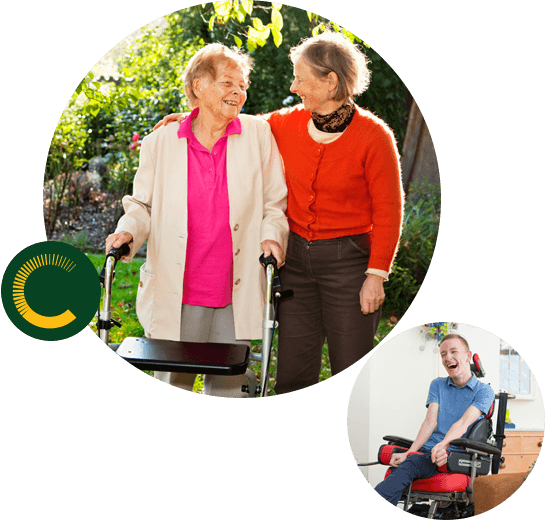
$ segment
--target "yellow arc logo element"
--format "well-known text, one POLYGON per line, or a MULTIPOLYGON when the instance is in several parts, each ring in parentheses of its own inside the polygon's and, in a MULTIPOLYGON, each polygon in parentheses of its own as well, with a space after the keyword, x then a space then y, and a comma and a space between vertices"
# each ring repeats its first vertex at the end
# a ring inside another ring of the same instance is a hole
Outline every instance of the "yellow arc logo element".
POLYGON ((38 314, 28 307, 28 311, 22 315, 28 322, 38 327, 51 329, 58 328, 62 327, 72 322, 76 317, 70 310, 68 310, 61 314, 56 316, 48 317, 38 314))
POLYGON ((77 265, 75 263, 63 256, 56 254, 46 254, 36 256, 26 262, 18 271, 15 277, 13 285, 13 300, 18 311, 25 320, 34 325, 41 328, 53 329, 62 327, 74 321, 76 317, 69 309, 56 316, 44 316, 39 314, 32 310, 26 301, 24 294, 24 288, 28 277, 34 270, 47 265, 51 265, 59 267, 69 272, 77 265))

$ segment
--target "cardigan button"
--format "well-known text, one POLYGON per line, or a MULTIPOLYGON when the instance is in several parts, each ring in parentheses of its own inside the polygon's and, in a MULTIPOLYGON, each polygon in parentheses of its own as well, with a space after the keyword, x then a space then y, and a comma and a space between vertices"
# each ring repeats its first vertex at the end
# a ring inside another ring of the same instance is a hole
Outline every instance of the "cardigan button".
POLYGON ((141 280, 139 283, 139 287, 143 287, 143 283, 141 280))
POLYGON ((234 227, 234 231, 237 231, 239 229, 239 225, 237 223, 234 227))
POLYGON ((319 156, 321 152, 321 149, 317 148, 319 149, 316 149, 315 154, 317 156, 319 156))
POLYGON ((237 249, 236 253, 235 251, 235 256, 236 256, 240 253, 240 249, 237 249))
POLYGON ((307 222, 312 222, 314 219, 315 218, 311 215, 310 215, 307 220, 309 221, 307 222))
POLYGON ((235 285, 239 285, 241 281, 242 280, 238 279, 235 281, 235 285))
POLYGON ((311 195, 308 197, 308 201, 311 202, 313 202, 315 197, 313 196, 315 195, 311 195))

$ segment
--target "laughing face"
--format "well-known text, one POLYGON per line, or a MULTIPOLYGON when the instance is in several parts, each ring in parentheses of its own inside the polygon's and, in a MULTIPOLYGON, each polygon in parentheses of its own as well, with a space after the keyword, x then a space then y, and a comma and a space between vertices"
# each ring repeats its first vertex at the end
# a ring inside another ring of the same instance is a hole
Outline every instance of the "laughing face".
POLYGON ((440 352, 442 363, 452 380, 456 381, 467 376, 470 371, 471 352, 466 347, 462 341, 456 338, 448 339, 441 344, 440 352))
POLYGON ((227 123, 235 119, 239 114, 246 100, 247 96, 246 90, 247 84, 242 70, 228 61, 218 66, 215 79, 208 75, 199 78, 194 81, 194 91, 198 101, 198 106, 201 113, 211 116, 219 122, 227 123))
POLYGON ((332 100, 334 90, 336 86, 336 76, 332 76, 324 79, 316 76, 312 68, 308 65, 304 59, 300 58, 294 64, 294 74, 295 78, 290 88, 291 92, 298 95, 302 100, 305 110, 314 113, 325 115, 330 113, 337 109, 342 103, 332 100))

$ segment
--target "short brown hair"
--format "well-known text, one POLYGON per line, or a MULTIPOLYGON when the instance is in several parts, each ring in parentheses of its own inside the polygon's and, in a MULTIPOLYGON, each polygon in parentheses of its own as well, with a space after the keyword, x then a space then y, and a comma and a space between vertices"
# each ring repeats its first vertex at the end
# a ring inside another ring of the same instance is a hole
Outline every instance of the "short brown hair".
POLYGON ((469 345, 466 339, 461 336, 462 335, 451 333, 453 334, 448 334, 442 338, 440 342, 440 346, 442 345, 444 341, 452 339, 457 339, 461 341, 464 345, 465 346, 467 351, 470 351, 469 345))
POLYGON ((253 66, 253 60, 249 55, 245 54, 236 48, 231 49, 222 44, 216 43, 212 43, 207 45, 192 56, 188 63, 183 75, 184 89, 189 101, 190 108, 196 108, 197 98, 193 90, 193 84, 194 80, 208 74, 215 80, 218 67, 226 62, 230 62, 235 67, 241 67, 247 87, 249 84, 249 76, 253 66))
POLYGON ((346 101, 365 91, 369 87, 371 73, 367 67, 368 60, 365 54, 343 34, 329 31, 304 40, 299 46, 290 49, 290 57, 293 63, 301 57, 310 66, 316 76, 324 79, 330 72, 334 72, 338 78, 338 84, 333 97, 334 101, 346 101))

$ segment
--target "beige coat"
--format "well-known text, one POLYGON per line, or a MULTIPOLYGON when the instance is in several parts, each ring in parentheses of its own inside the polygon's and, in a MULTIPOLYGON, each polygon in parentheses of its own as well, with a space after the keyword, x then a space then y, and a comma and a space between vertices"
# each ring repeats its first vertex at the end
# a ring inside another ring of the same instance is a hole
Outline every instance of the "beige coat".
MULTIPOLYGON (((134 240, 127 261, 131 261, 137 250, 148 240, 146 264, 142 264, 136 305, 137 315, 148 337, 179 341, 183 284, 187 239, 187 139, 177 137, 178 124, 170 124, 150 134, 142 142, 139 167, 134 180, 133 195, 122 198, 125 214, 119 221, 116 233, 126 231, 132 234, 134 240)), ((277 241, 285 252, 288 232, 288 225, 285 215, 287 190, 279 153, 268 123, 256 117, 240 114, 242 132, 228 136, 227 153, 227 172, 234 265, 233 305, 236 339, 259 339, 262 335, 264 269, 260 266, 261 242, 268 239, 277 241)))

